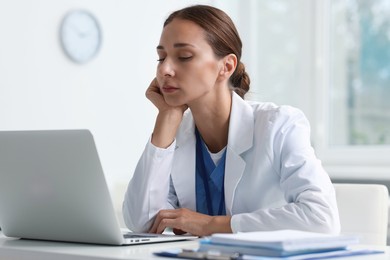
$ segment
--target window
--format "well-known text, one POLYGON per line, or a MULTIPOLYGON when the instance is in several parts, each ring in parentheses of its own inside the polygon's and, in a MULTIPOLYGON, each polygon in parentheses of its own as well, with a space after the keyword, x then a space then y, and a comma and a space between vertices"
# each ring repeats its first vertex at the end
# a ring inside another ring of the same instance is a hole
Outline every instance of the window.
POLYGON ((354 179, 389 179, 390 173, 390 106, 390 54, 389 50, 390 42, 390 6, 387 0, 354 0, 342 1, 332 0, 330 1, 316 1, 316 12, 318 16, 316 23, 316 59, 321 62, 316 72, 317 102, 316 108, 318 112, 315 121, 316 132, 314 139, 319 156, 323 161, 325 167, 332 177, 354 179))
MULTIPOLYGON (((231 11, 236 14, 235 19, 244 43, 243 58, 252 81, 250 98, 261 101, 270 101, 280 104, 288 104, 302 109, 310 121, 312 128, 312 141, 317 154, 332 178, 381 179, 390 177, 390 2, 386 0, 317 0, 299 0, 292 2, 288 0, 266 0, 262 1, 248 0, 245 5, 231 7, 231 11)), ((225 9, 229 12, 229 6, 226 2, 225 9)))
POLYGON ((356 0, 342 1, 332 0, 330 8, 330 96, 329 141, 331 146, 340 145, 390 145, 390 2, 386 0, 356 0))

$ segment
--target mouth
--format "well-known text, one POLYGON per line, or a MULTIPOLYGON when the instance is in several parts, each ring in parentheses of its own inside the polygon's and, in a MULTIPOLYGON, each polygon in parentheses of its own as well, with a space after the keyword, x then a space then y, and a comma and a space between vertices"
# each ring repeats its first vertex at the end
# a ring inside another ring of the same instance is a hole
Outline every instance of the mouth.
POLYGON ((168 85, 166 85, 162 87, 161 90, 163 93, 172 93, 177 91, 178 89, 179 91, 179 88, 168 85))

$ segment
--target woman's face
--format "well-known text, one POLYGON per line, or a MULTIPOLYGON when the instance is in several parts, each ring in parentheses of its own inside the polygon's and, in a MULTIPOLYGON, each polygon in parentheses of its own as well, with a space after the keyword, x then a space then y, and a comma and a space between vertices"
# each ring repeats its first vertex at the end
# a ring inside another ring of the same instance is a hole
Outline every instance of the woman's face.
POLYGON ((205 40, 205 31, 199 26, 191 21, 179 19, 175 19, 164 27, 157 50, 159 58, 157 69, 157 79, 160 89, 166 102, 171 106, 190 105, 194 100, 195 102, 205 96, 213 90, 222 66, 221 60, 217 59, 211 47, 205 40))

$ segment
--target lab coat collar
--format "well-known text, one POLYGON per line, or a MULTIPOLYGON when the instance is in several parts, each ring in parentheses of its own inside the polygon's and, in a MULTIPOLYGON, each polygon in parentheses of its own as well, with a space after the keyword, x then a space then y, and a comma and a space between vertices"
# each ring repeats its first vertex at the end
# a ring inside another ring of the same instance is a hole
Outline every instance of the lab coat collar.
MULTIPOLYGON (((249 104, 245 101, 237 94, 234 91, 232 94, 232 104, 230 117, 229 122, 228 147, 232 150, 238 155, 242 153, 251 148, 253 144, 254 122, 253 110, 249 104)), ((182 124, 181 122, 182 131, 179 131, 177 137, 177 147, 179 147, 188 140, 191 139, 195 140, 195 125, 192 113, 191 114, 189 110, 185 112, 189 114, 184 117, 182 124)))
POLYGON ((232 98, 232 103, 231 112, 229 124, 228 147, 238 155, 241 154, 247 150, 252 147, 253 143, 254 121, 253 111, 252 107, 237 94, 233 91, 232 98))

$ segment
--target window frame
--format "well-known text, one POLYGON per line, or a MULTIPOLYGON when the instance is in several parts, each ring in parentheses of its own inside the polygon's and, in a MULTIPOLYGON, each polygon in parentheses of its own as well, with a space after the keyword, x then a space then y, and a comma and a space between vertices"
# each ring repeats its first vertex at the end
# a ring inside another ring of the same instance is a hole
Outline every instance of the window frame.
POLYGON ((314 106, 315 116, 313 119, 313 142, 318 156, 322 161, 325 168, 331 177, 337 178, 358 179, 385 179, 390 180, 390 145, 380 146, 375 145, 365 146, 361 145, 345 146, 333 146, 329 145, 329 136, 330 132, 326 130, 330 125, 330 101, 329 96, 331 85, 331 72, 330 68, 331 64, 330 29, 330 15, 331 1, 313 1, 314 9, 313 15, 314 27, 313 37, 315 53, 315 66, 313 66, 315 93, 315 99, 314 106))

